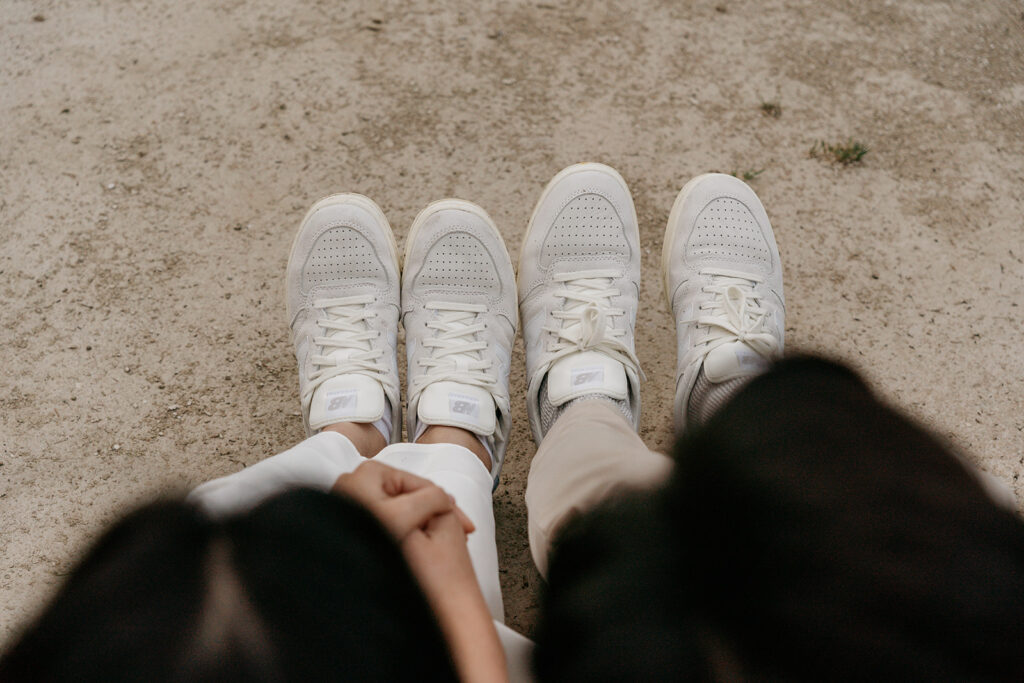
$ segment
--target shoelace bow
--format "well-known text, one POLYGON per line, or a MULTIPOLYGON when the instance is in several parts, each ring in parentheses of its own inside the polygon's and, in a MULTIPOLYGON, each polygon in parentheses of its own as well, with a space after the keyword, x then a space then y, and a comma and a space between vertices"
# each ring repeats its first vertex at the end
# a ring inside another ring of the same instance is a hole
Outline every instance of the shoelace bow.
POLYGON ((552 311, 551 316, 560 324, 546 326, 542 329, 555 335, 555 339, 549 343, 547 351, 552 354, 550 362, 579 351, 593 350, 601 352, 622 363, 643 377, 636 354, 622 341, 626 330, 614 328, 614 317, 626 315, 623 309, 613 307, 610 300, 621 293, 611 285, 613 280, 622 274, 614 270, 592 270, 555 275, 553 279, 557 282, 563 283, 563 287, 554 292, 555 297, 565 298, 565 307, 559 311, 552 311))
POLYGON ((488 310, 486 305, 445 302, 431 302, 426 304, 425 309, 437 311, 436 317, 425 324, 427 328, 434 331, 434 335, 421 341, 421 346, 432 350, 429 356, 419 360, 420 366, 426 369, 426 373, 413 378, 413 390, 417 391, 434 382, 449 381, 478 386, 490 392, 497 380, 486 372, 492 365, 491 360, 484 359, 481 352, 487 349, 487 342, 477 338, 478 334, 486 329, 486 324, 480 320, 480 315, 488 310))
POLYGON ((778 339, 767 330, 766 321, 769 311, 760 305, 761 295, 756 287, 763 283, 763 279, 744 273, 715 269, 703 269, 699 274, 711 276, 713 283, 702 288, 703 292, 716 295, 712 302, 701 303, 697 317, 680 321, 684 324, 694 323, 709 328, 709 335, 698 343, 705 345, 702 356, 723 344, 739 341, 743 342, 753 350, 768 359, 773 359, 780 349, 778 339))
POLYGON ((379 336, 381 332, 370 329, 367 321, 377 315, 366 306, 376 300, 371 294, 339 298, 314 300, 313 307, 323 311, 323 317, 317 319, 317 324, 324 331, 324 335, 313 338, 313 343, 319 347, 321 352, 312 356, 311 361, 316 370, 310 375, 302 400, 308 400, 317 388, 329 379, 342 374, 359 374, 367 376, 397 391, 397 386, 387 366, 383 361, 384 349, 380 347, 374 348, 371 341, 379 336))

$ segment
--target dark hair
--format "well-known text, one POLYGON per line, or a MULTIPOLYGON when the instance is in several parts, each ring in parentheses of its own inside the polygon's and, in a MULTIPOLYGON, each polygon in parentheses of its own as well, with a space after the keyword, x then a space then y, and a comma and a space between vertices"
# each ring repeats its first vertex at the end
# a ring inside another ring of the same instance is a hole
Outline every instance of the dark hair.
POLYGON ((0 662, 0 680, 151 681, 239 680, 258 681, 367 680, 456 680, 453 664, 437 623, 394 542, 369 512, 342 497, 310 491, 294 491, 270 500, 248 513, 214 522, 189 505, 176 502, 154 503, 134 512, 105 534, 85 557, 50 605, 0 662))
POLYGON ((937 439, 876 400, 855 374, 825 361, 795 358, 751 383, 703 428, 683 436, 675 446, 676 469, 669 483, 660 491, 623 497, 568 524, 554 548, 538 631, 535 666, 541 680, 946 680, 1024 680, 1024 526, 1012 513, 992 503, 973 476, 937 439))

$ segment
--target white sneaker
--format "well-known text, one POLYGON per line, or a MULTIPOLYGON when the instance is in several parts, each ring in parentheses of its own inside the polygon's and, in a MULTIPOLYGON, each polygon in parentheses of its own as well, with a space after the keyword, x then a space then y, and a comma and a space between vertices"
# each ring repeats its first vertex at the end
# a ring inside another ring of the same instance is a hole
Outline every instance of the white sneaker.
POLYGON ((406 246, 402 292, 402 312, 408 363, 408 435, 411 442, 429 425, 445 425, 466 429, 478 435, 491 454, 491 472, 496 487, 511 427, 508 381, 512 346, 518 323, 514 272, 504 241, 490 217, 477 204, 448 198, 429 205, 414 220, 406 246))
POLYGON ((401 410, 396 352, 400 289, 397 249, 389 223, 379 207, 369 198, 355 194, 338 194, 318 201, 307 213, 294 240, 287 268, 287 307, 299 370, 300 395, 304 425, 309 436, 330 424, 344 421, 383 424, 393 443, 401 439, 401 410))
POLYGON ((639 230, 634 205, 626 183, 615 170, 602 164, 588 163, 569 166, 554 177, 543 192, 534 211, 522 247, 518 277, 528 379, 527 407, 535 441, 539 444, 547 430, 567 403, 585 397, 602 397, 618 403, 622 413, 636 428, 640 413, 639 381, 642 375, 634 349, 634 332, 640 276, 639 230))
POLYGON ((761 201, 747 184, 730 175, 704 174, 688 182, 678 194, 669 217, 663 245, 662 266, 666 294, 676 325, 678 338, 677 377, 674 415, 679 427, 705 420, 708 414, 696 415, 691 408, 691 397, 700 377, 702 389, 751 377, 764 371, 784 351, 784 305, 781 261, 771 226, 761 201))

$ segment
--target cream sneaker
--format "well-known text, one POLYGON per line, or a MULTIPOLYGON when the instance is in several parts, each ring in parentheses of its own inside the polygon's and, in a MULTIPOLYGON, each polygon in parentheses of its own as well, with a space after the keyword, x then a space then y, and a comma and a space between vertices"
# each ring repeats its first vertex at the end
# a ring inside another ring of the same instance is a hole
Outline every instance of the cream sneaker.
POLYGON ((511 427, 508 381, 512 346, 518 323, 514 272, 504 241, 490 217, 477 205, 457 199, 445 199, 427 206, 415 220, 409 234, 405 256, 402 295, 402 316, 406 334, 408 369, 408 439, 413 442, 428 425, 444 425, 467 429, 479 436, 491 455, 491 472, 496 488, 511 427))
POLYGON ((294 240, 287 268, 287 308, 299 371, 300 396, 303 420, 308 436, 330 424, 345 421, 371 423, 390 433, 390 443, 401 440, 401 410, 396 352, 400 288, 397 248, 389 223, 378 206, 369 198, 355 194, 338 194, 318 201, 307 213, 294 240))
POLYGON ((704 174, 688 182, 679 193, 670 214, 663 243, 662 268, 666 295, 677 327, 678 359, 674 415, 679 429, 704 422, 750 378, 762 372, 783 353, 785 316, 781 261, 771 225, 759 199, 749 185, 730 175, 704 174))
POLYGON ((642 375, 634 349, 634 333, 640 277, 639 231, 634 205, 626 183, 614 169, 599 163, 585 163, 568 167, 555 176, 542 193, 529 224, 521 252, 518 277, 528 379, 527 406, 534 438, 538 444, 559 415, 572 401, 595 398, 610 400, 636 428, 640 413, 639 383, 642 375))

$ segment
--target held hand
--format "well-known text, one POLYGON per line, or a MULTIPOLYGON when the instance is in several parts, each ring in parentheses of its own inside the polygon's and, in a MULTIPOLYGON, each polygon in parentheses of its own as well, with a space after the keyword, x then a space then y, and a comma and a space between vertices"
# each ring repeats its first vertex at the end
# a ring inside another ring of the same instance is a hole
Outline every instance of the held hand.
POLYGON ((508 681, 505 654, 473 569, 466 542, 466 534, 460 521, 453 512, 433 517, 422 529, 417 529, 408 534, 401 545, 402 551, 429 602, 448 641, 461 679, 471 681, 508 681))
POLYGON ((361 465, 353 472, 339 477, 332 490, 350 497, 371 510, 398 541, 408 564, 432 607, 449 644, 461 680, 507 682, 505 655, 474 572, 467 546, 467 534, 474 530, 473 524, 442 489, 425 479, 369 460, 361 465))
POLYGON ((424 527, 410 532, 401 543, 401 549, 409 565, 431 602, 440 601, 467 587, 479 594, 478 585, 468 551, 466 533, 460 519, 453 513, 439 514, 430 519, 424 527))
POLYGON ((358 502, 371 511, 398 541, 402 542, 412 531, 422 529, 434 518, 439 515, 452 514, 458 521, 464 536, 474 530, 473 524, 455 504, 454 499, 442 489, 426 479, 379 463, 367 461, 351 473, 339 476, 332 489, 334 492, 343 494, 358 502))

